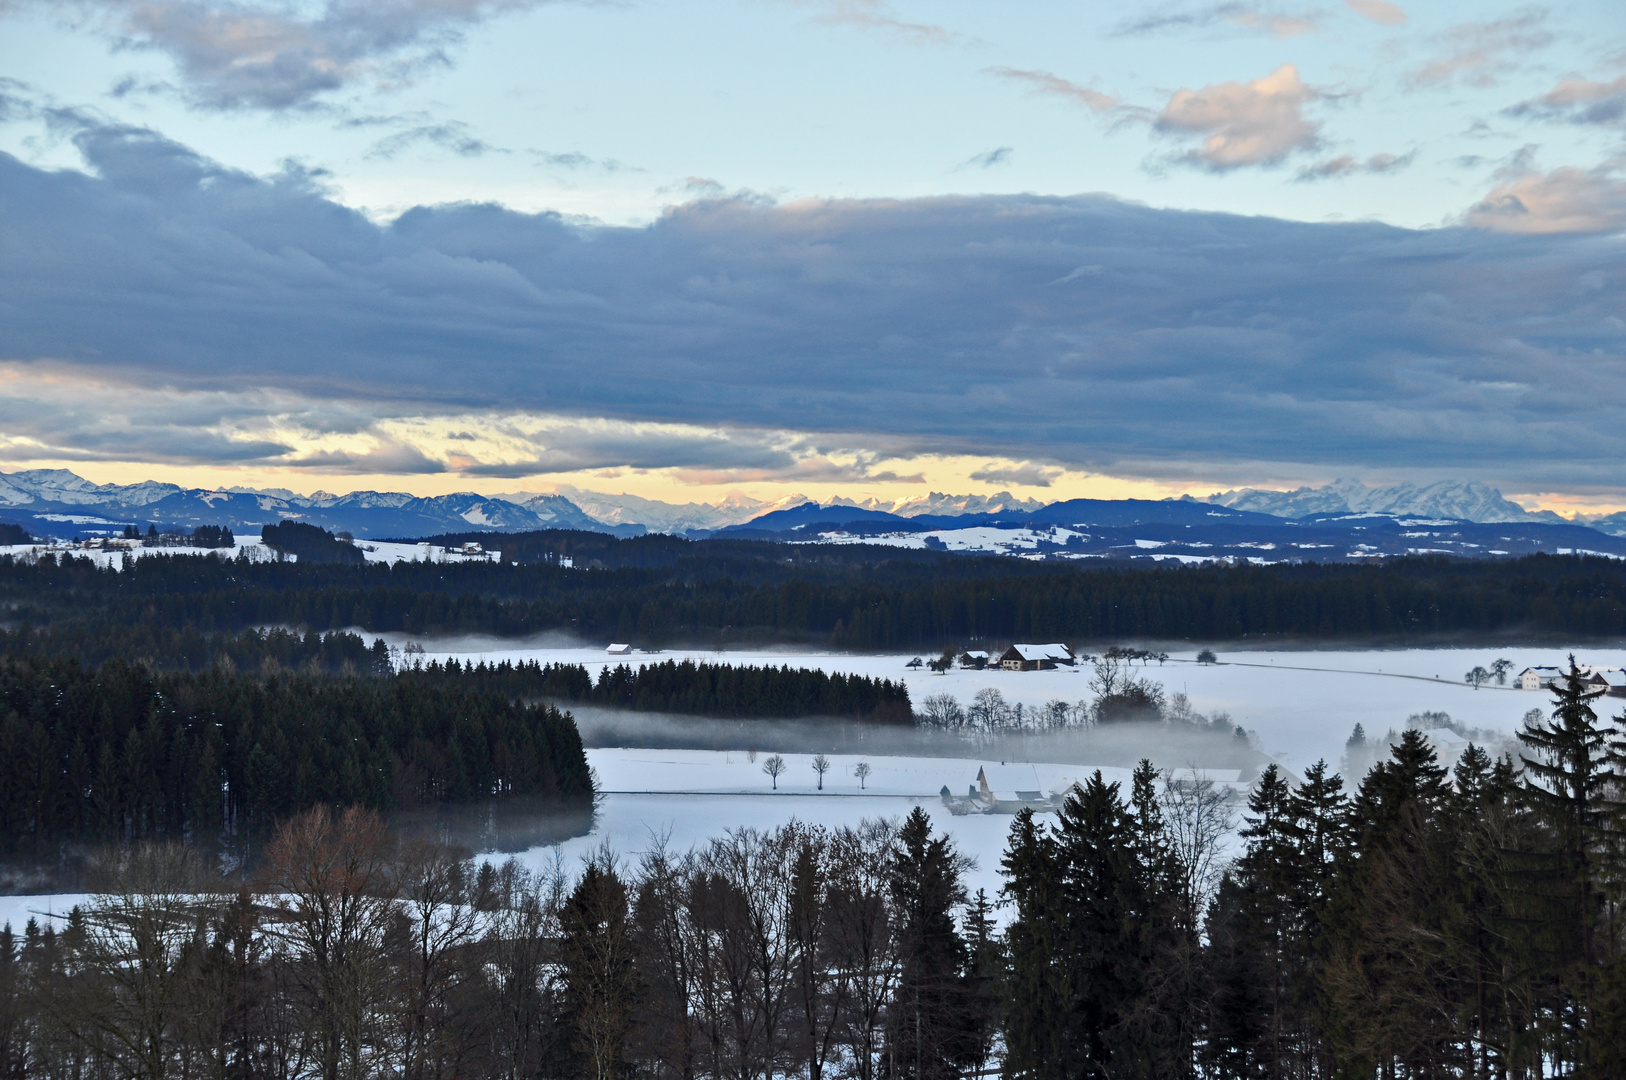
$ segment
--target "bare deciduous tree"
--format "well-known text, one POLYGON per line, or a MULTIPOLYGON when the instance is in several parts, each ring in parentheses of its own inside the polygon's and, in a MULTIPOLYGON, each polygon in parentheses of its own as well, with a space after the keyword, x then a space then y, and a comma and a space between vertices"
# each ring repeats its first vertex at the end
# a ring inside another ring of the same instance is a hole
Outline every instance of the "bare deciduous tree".
POLYGON ((463 1048, 457 1045, 462 1026, 458 1024, 452 997, 460 975, 459 958, 478 937, 479 922, 470 898, 466 853, 445 843, 417 837, 403 844, 399 852, 397 875, 405 927, 405 948, 398 964, 398 1006, 401 1072, 407 1079, 436 1077, 440 1063, 457 1060, 463 1048))
POLYGON ((368 1071, 370 1023, 385 992, 385 936, 393 916, 397 885, 391 870, 392 840, 377 814, 356 807, 339 812, 318 806, 284 823, 267 848, 264 889, 278 898, 276 912, 266 929, 284 942, 305 995, 306 1026, 316 1037, 319 1074, 323 1080, 362 1080, 368 1071))
POLYGON ((787 766, 782 756, 776 754, 769 757, 764 763, 763 772, 771 777, 773 784, 773 789, 777 791, 777 779, 786 772, 787 766))
POLYGON ((966 719, 965 711, 955 697, 950 694, 945 693, 928 696, 921 701, 921 716, 926 725, 945 730, 956 730, 964 726, 966 719))
POLYGON ((73 928, 74 962, 82 975, 67 993, 54 995, 49 1005, 61 1029, 95 1059, 124 1075, 161 1079, 174 1074, 191 1040, 184 1039, 194 1005, 187 992, 196 977, 206 944, 206 908, 196 895, 208 880, 197 852, 177 843, 147 843, 105 853, 91 868, 97 890, 73 928))
POLYGON ((1235 825, 1232 791, 1218 786, 1212 778, 1193 767, 1180 773, 1164 772, 1161 801, 1165 831, 1179 867, 1183 913, 1186 929, 1195 933, 1225 871, 1221 856, 1224 839, 1235 825))

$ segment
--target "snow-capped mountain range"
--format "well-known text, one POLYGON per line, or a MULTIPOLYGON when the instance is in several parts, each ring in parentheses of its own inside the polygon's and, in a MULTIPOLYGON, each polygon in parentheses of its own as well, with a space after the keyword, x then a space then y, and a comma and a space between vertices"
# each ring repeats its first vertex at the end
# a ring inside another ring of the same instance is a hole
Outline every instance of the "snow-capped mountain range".
POLYGON ((646 531, 642 526, 609 525, 590 516, 565 497, 555 494, 531 495, 524 504, 474 493, 421 497, 404 493, 364 491, 338 495, 319 491, 305 497, 286 490, 194 489, 150 481, 131 485, 95 484, 65 470, 34 470, 0 475, 0 519, 14 521, 36 535, 62 537, 118 532, 126 525, 194 528, 204 524, 226 525, 239 532, 286 519, 296 519, 362 537, 415 537, 476 530, 509 531, 561 528, 634 535, 646 531))
MULTIPOLYGON (((1044 517, 1076 503, 1043 503, 1002 492, 991 495, 953 495, 935 492, 892 500, 836 498, 820 504, 797 494, 770 501, 733 494, 716 502, 674 504, 626 494, 615 495, 566 486, 550 493, 521 493, 493 496, 471 493, 426 497, 397 492, 297 493, 281 489, 200 489, 152 481, 127 485, 96 484, 64 469, 0 473, 0 520, 11 520, 37 535, 63 537, 118 532, 127 524, 191 527, 216 523, 242 531, 291 517, 360 537, 420 537, 474 531, 518 531, 558 528, 636 535, 649 531, 694 535, 741 528, 773 533, 772 523, 800 506, 796 521, 827 508, 838 518, 846 509, 876 521, 966 517, 1005 522, 1044 517)), ((1203 504, 1280 518, 1362 514, 1488 523, 1562 523, 1566 520, 1548 511, 1529 512, 1490 487, 1476 482, 1368 488, 1356 481, 1340 480, 1323 487, 1281 491, 1242 489, 1218 493, 1199 500, 1186 496, 1174 502, 1203 504)), ((1612 536, 1626 536, 1626 513, 1578 520, 1612 536)))
POLYGON ((1483 523, 1547 521, 1561 524, 1567 520, 1550 511, 1530 511, 1503 497, 1499 491, 1482 483, 1441 481, 1421 488, 1408 483, 1386 488, 1369 488, 1357 480, 1337 480, 1320 488, 1305 487, 1289 491, 1241 489, 1212 494, 1203 500, 1217 505, 1289 518, 1341 513, 1363 513, 1451 519, 1483 523))

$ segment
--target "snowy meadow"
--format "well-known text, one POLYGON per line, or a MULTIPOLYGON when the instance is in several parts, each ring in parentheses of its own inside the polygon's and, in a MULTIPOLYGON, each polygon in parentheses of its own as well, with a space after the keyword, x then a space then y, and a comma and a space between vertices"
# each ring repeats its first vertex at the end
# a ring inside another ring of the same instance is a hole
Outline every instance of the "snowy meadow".
MULTIPOLYGON (((613 722, 584 709, 581 726, 603 795, 591 835, 519 854, 520 861, 539 866, 561 857, 571 866, 604 846, 630 859, 660 843, 681 851, 736 827, 770 828, 793 819, 835 827, 874 817, 901 817, 920 804, 977 864, 966 884, 994 892, 1011 817, 1003 814, 951 816, 939 796, 943 786, 962 796, 984 765, 1030 764, 1043 791, 1101 768, 1106 779, 1128 782, 1123 746, 1080 739, 1004 739, 995 747, 918 731, 872 731, 864 748, 849 733, 822 779, 814 770, 808 723, 710 721, 618 713, 613 722), (786 760, 784 775, 765 775, 761 764, 774 753, 786 760), (854 772, 861 760, 871 769, 862 784, 854 772)), ((1464 682, 1464 673, 1505 656, 1514 668, 1564 663, 1569 651, 1549 648, 1226 652, 1213 664, 1197 663, 1197 649, 1170 651, 1165 661, 1136 664, 1133 672, 1187 698, 1191 709, 1207 716, 1224 714, 1249 733, 1255 748, 1296 775, 1319 759, 1337 769, 1356 724, 1374 739, 1407 727, 1410 716, 1443 713, 1458 727, 1479 731, 1481 743, 1512 738, 1528 709, 1545 707, 1549 694, 1490 684, 1476 688, 1464 682)), ((686 659, 740 665, 780 664, 905 681, 917 709, 927 696, 949 694, 967 705, 984 689, 996 688, 1008 703, 1036 711, 1053 701, 1087 700, 1090 666, 1026 672, 954 669, 942 674, 908 666, 914 655, 853 655, 787 650, 672 651, 612 656, 597 648, 471 637, 414 641, 410 658, 423 661, 568 663, 584 665, 594 678, 604 667, 686 659)), ((1133 750, 1163 769, 1200 768, 1217 783, 1245 792, 1252 775, 1194 760, 1177 730, 1141 730, 1133 750)), ((1614 665, 1622 658, 1614 650, 1576 649, 1581 664, 1614 665)), ((406 649, 406 635, 385 635, 390 644, 406 649)))
MULTIPOLYGON (((1101 769, 1105 778, 1128 786, 1126 747, 1096 735, 1010 737, 993 743, 943 737, 937 732, 845 726, 830 746, 809 735, 832 727, 818 722, 720 721, 588 709, 577 710, 601 794, 591 833, 564 842, 497 854, 542 870, 558 862, 570 873, 605 848, 630 862, 658 845, 683 851, 734 828, 770 829, 794 820, 835 828, 871 818, 901 818, 918 804, 975 864, 965 884, 996 895, 1011 816, 1003 814, 951 815, 940 798, 942 788, 963 796, 983 767, 1032 768, 1034 788, 1049 792, 1101 769), (770 777, 762 767, 773 754, 785 761, 782 776, 770 777), (821 749, 830 765, 821 777, 812 764, 821 749)), ((1184 694, 1192 710, 1208 716, 1223 714, 1248 732, 1261 760, 1274 760, 1295 776, 1319 759, 1336 769, 1357 723, 1375 740, 1421 713, 1446 714, 1456 726, 1509 740, 1530 708, 1544 708, 1550 695, 1491 684, 1476 689, 1463 681, 1465 672, 1505 656, 1514 668, 1565 663, 1566 648, 1507 648, 1220 652, 1217 664, 1197 663, 1197 649, 1170 650, 1166 660, 1134 665, 1134 675, 1160 683, 1169 695, 1184 694)), ((1090 666, 1026 672, 954 669, 942 674, 908 666, 913 654, 855 655, 793 650, 682 650, 614 656, 576 644, 475 637, 432 639, 384 634, 409 662, 529 662, 582 664, 594 678, 606 666, 689 659, 714 663, 787 665, 904 681, 917 708, 926 697, 947 694, 969 705, 981 690, 996 689, 1008 703, 1037 711, 1054 701, 1087 700, 1090 666)), ((1127 751, 1165 769, 1199 768, 1220 787, 1235 790, 1237 811, 1254 773, 1195 760, 1177 730, 1140 727, 1127 751)), ((77 897, 44 895, 0 898, 0 923, 23 924, 31 913, 65 913, 77 897)), ((1577 648, 1579 663, 1612 666, 1624 659, 1615 649, 1577 648)))

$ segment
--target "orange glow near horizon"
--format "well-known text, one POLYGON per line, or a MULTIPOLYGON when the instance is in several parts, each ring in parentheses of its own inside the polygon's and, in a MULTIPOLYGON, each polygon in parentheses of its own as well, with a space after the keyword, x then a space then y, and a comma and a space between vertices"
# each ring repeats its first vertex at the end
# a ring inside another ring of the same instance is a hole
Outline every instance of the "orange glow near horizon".
MULTIPOLYGON (((972 479, 971 473, 1004 463, 984 457, 932 456, 881 462, 875 470, 908 471, 905 479, 800 480, 724 473, 700 474, 690 470, 601 469, 539 475, 516 480, 468 477, 454 471, 428 474, 350 474, 274 465, 178 465, 141 462, 89 462, 54 459, 4 462, 4 472, 32 469, 66 469, 95 483, 131 484, 151 480, 192 488, 230 488, 286 489, 305 496, 320 491, 341 495, 356 491, 403 491, 420 497, 472 492, 487 495, 551 493, 564 485, 607 494, 626 494, 669 503, 716 503, 733 496, 770 502, 797 495, 823 502, 836 497, 890 501, 937 492, 954 495, 1008 493, 1045 502, 1077 498, 1120 499, 1163 499, 1188 494, 1200 498, 1226 487, 1290 487, 1281 481, 1223 484, 1206 481, 1168 481, 1068 471, 1057 472, 1048 486, 972 479)), ((1530 510, 1550 510, 1564 516, 1612 513, 1626 508, 1610 496, 1543 492, 1507 494, 1508 498, 1530 510)))

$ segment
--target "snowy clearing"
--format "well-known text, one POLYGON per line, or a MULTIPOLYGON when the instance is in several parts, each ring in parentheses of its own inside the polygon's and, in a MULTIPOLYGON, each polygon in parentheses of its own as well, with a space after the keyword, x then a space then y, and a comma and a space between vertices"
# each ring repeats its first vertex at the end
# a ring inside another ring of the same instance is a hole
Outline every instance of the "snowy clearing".
MULTIPOLYGON (((149 546, 89 548, 67 543, 0 546, 0 556, 10 556, 26 562, 46 554, 86 559, 101 567, 121 568, 126 558, 144 558, 158 556, 213 556, 219 558, 234 558, 242 555, 253 561, 276 561, 278 552, 262 544, 258 535, 235 537, 235 546, 227 548, 207 548, 184 546, 149 546)), ((386 543, 371 541, 356 541, 366 560, 373 563, 418 562, 451 563, 500 562, 501 551, 483 550, 463 550, 425 543, 386 543)), ((297 561, 297 556, 289 554, 282 557, 287 561, 297 561)))
MULTIPOLYGON (((46 554, 59 558, 68 557, 91 561, 101 568, 122 569, 125 560, 163 556, 208 556, 227 559, 245 556, 252 561, 275 561, 278 553, 261 543, 258 536, 236 536, 234 547, 214 548, 183 546, 150 546, 87 548, 67 543, 17 545, 0 546, 0 557, 9 556, 24 562, 31 562, 46 554)), ((296 561, 294 556, 287 556, 288 561, 296 561)))
POLYGON ((390 543, 367 540, 354 542, 361 549, 367 561, 373 563, 418 562, 451 563, 500 562, 501 555, 500 551, 482 549, 478 551, 453 549, 425 542, 413 543, 390 543))
MULTIPOLYGON (((1357 722, 1372 736, 1404 728, 1409 715, 1426 711, 1446 712, 1457 722, 1512 736, 1528 709, 1545 707, 1549 694, 1489 685, 1476 690, 1463 682, 1464 672, 1503 656, 1513 661, 1515 673, 1527 666, 1563 664, 1572 650, 1580 663, 1614 667, 1626 660, 1621 649, 1512 647, 1508 648, 1221 652, 1218 665, 1196 664, 1196 650, 1171 651, 1168 663, 1137 666, 1134 672, 1161 683, 1169 694, 1184 692, 1201 713, 1227 712, 1234 722, 1258 734, 1262 750, 1297 772, 1321 758, 1336 766, 1346 741, 1357 722)), ((1034 672, 956 669, 942 676, 906 668, 912 654, 853 655, 784 650, 676 650, 611 657, 598 648, 532 646, 494 637, 436 641, 422 638, 423 660, 524 661, 582 664, 594 678, 604 666, 689 659, 717 663, 787 665, 904 680, 917 707, 926 696, 948 692, 964 703, 985 687, 997 688, 1008 701, 1034 707, 1056 698, 1072 702, 1088 698, 1089 665, 1034 672)), ((385 634, 390 644, 405 645, 407 635, 385 634)))

